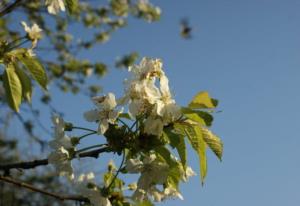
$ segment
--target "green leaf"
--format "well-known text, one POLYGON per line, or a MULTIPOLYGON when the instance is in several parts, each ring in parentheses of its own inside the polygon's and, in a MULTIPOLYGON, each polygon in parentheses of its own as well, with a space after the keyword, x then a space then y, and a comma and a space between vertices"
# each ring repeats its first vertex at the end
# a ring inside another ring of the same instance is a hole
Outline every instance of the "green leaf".
POLYGON ((181 110, 183 114, 196 114, 201 118, 204 120, 206 126, 208 127, 212 125, 213 120, 213 116, 209 113, 205 111, 194 110, 186 107, 182 107, 181 110))
POLYGON ((25 66, 31 74, 33 77, 43 89, 47 90, 47 88, 46 88, 48 80, 47 79, 47 75, 43 67, 40 62, 36 58, 29 56, 24 56, 18 59, 20 59, 20 60, 25 66))
POLYGON ((178 190, 179 183, 181 179, 181 175, 183 170, 182 166, 178 163, 175 158, 173 158, 170 152, 166 147, 162 146, 160 147, 155 148, 156 153, 169 165, 168 177, 167 180, 168 184, 169 184, 175 188, 177 188, 178 190))
POLYGON ((213 116, 207 112, 203 111, 198 111, 196 112, 205 122, 206 126, 210 127, 212 124, 213 120, 213 116))
POLYGON ((71 14, 77 13, 75 12, 78 11, 79 6, 78 4, 78 0, 65 0, 66 5, 67 9, 67 11, 71 14))
POLYGON ((119 118, 123 118, 131 120, 131 118, 129 114, 127 113, 121 113, 120 115, 119 113, 119 118))
POLYGON ((182 172, 183 168, 182 168, 181 164, 175 164, 177 165, 169 169, 167 181, 168 184, 174 188, 179 189, 179 184, 182 176, 182 172))
POLYGON ((173 132, 169 129, 165 129, 164 131, 164 135, 169 139, 170 144, 174 149, 175 147, 180 158, 182 164, 184 168, 186 168, 187 158, 187 154, 186 147, 184 139, 184 136, 180 134, 177 134, 173 132))
POLYGON ((5 89, 6 95, 7 100, 9 105, 13 110, 17 112, 19 111, 19 107, 21 103, 22 97, 22 87, 21 82, 18 76, 15 71, 15 66, 14 68, 13 64, 9 64, 6 68, 3 75, 3 84, 5 89))
POLYGON ((147 200, 139 202, 137 202, 133 205, 135 206, 154 206, 154 205, 151 201, 147 200))
POLYGON ((205 142, 206 142, 209 147, 215 154, 219 159, 220 161, 222 160, 223 148, 223 144, 220 138, 214 134, 209 130, 205 128, 202 128, 203 138, 205 142))
POLYGON ((205 121, 197 114, 195 113, 191 113, 189 114, 185 114, 186 117, 191 120, 194 121, 200 125, 198 126, 201 126, 206 125, 205 121))
POLYGON ((165 161, 169 166, 170 167, 172 167, 177 164, 175 159, 173 159, 170 152, 166 147, 162 146, 158 147, 156 147, 155 150, 165 161))
POLYGON ((103 181, 106 187, 109 185, 110 185, 111 181, 112 182, 114 175, 112 172, 108 172, 104 174, 103 177, 103 181))
POLYGON ((17 67, 16 68, 16 73, 18 76, 21 82, 22 88, 22 95, 25 100, 29 102, 31 102, 32 92, 32 87, 31 80, 27 74, 21 69, 17 67))
POLYGON ((200 162, 200 171, 202 184, 203 184, 207 173, 207 169, 206 150, 206 144, 203 138, 202 132, 200 127, 197 125, 190 124, 190 125, 178 123, 176 123, 174 127, 183 133, 185 133, 193 149, 197 152, 200 162))
POLYGON ((212 99, 207 92, 203 91, 205 92, 199 92, 193 99, 189 104, 188 107, 192 109, 196 109, 211 108, 215 108, 217 103, 217 101, 212 99))

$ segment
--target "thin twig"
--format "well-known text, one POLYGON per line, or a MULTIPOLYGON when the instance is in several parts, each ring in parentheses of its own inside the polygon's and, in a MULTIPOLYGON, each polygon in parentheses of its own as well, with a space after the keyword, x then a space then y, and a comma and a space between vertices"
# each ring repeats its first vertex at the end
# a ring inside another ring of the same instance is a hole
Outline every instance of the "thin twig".
POLYGON ((86 137, 97 133, 98 132, 95 131, 88 133, 79 137, 79 141, 80 140, 86 137))
POLYGON ((94 145, 80 149, 75 152, 78 153, 76 154, 81 153, 88 150, 100 147, 107 146, 107 144, 96 144, 98 145, 94 145))
POLYGON ((17 7, 21 4, 22 0, 16 0, 16 1, 8 6, 3 10, 0 12, 0 17, 2 17, 7 14, 11 12, 17 7))
POLYGON ((112 185, 119 174, 119 173, 121 170, 123 166, 125 159, 125 151, 123 151, 123 155, 121 163, 115 175, 109 185, 106 189, 109 190, 112 185))
POLYGON ((50 192, 33 186, 34 185, 30 185, 30 184, 15 180, 9 177, 1 176, 0 177, 0 181, 1 181, 13 184, 17 186, 25 188, 30 190, 36 192, 40 193, 44 195, 50 196, 57 199, 61 201, 70 200, 77 201, 88 202, 90 201, 86 198, 81 196, 75 195, 63 195, 50 192))
POLYGON ((82 127, 74 126, 73 125, 72 129, 76 129, 88 131, 97 133, 97 131, 92 129, 82 127))

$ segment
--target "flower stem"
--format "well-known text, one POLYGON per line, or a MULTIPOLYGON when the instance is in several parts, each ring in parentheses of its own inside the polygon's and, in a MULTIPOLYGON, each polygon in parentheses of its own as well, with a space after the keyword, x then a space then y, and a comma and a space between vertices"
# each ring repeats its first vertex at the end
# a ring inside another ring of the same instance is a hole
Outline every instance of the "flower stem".
POLYGON ((98 133, 96 132, 98 131, 94 130, 87 128, 81 127, 73 126, 72 129, 78 129, 88 131, 98 133))
POLYGON ((123 125, 127 127, 127 129, 133 133, 132 129, 122 120, 120 118, 116 119, 121 122, 123 125))
POLYGON ((8 46, 9 44, 9 46, 14 44, 14 43, 18 42, 23 39, 26 39, 26 36, 22 36, 24 37, 21 37, 17 39, 10 42, 9 42, 8 46))
POLYGON ((97 133, 98 132, 95 131, 88 133, 79 137, 79 141, 80 140, 86 137, 97 133))
POLYGON ((76 150, 76 153, 80 153, 87 150, 99 147, 106 146, 108 145, 106 144, 99 144, 91 146, 78 150, 77 152, 76 150))
POLYGON ((30 41, 30 40, 27 39, 25 40, 20 43, 15 45, 8 49, 10 50, 10 51, 21 46, 26 43, 30 41))
POLYGON ((125 152, 123 149, 123 155, 121 163, 115 175, 109 185, 109 186, 105 188, 107 191, 108 191, 114 182, 117 177, 119 173, 122 168, 123 165, 125 161, 125 152))

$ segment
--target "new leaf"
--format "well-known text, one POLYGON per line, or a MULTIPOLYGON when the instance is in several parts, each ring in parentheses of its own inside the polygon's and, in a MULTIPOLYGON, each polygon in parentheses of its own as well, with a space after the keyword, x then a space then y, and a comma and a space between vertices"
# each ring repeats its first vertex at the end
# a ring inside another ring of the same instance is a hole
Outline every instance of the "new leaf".
POLYGON ((46 87, 48 82, 47 77, 47 75, 43 67, 40 62, 35 58, 30 56, 26 56, 21 58, 20 59, 20 60, 28 70, 41 87, 46 90, 47 89, 46 87))
POLYGON ((32 92, 32 87, 31 80, 27 74, 21 69, 17 67, 16 67, 15 71, 19 78, 21 82, 22 88, 22 95, 25 100, 29 102, 31 102, 32 92))
POLYGON ((221 162, 222 159, 223 149, 223 144, 220 138, 207 129, 206 128, 202 128, 203 138, 204 140, 212 151, 214 152, 221 162))
POLYGON ((181 124, 177 123, 176 125, 175 123, 175 128, 179 130, 180 132, 185 134, 188 138, 189 141, 192 146, 192 147, 197 153, 199 157, 200 163, 200 171, 202 184, 203 184, 207 173, 207 169, 206 150, 206 144, 203 138, 202 132, 200 126, 191 124, 190 125, 186 124, 181 124))
POLYGON ((9 64, 5 70, 3 76, 3 84, 5 89, 7 102, 10 107, 17 112, 19 111, 19 107, 21 103, 22 97, 22 87, 21 82, 18 76, 15 71, 15 68, 13 64, 9 64))
POLYGON ((208 93, 208 92, 203 91, 205 92, 199 92, 193 99, 189 104, 188 107, 192 109, 204 109, 206 108, 211 109, 216 107, 217 105, 217 100, 211 98, 208 93))

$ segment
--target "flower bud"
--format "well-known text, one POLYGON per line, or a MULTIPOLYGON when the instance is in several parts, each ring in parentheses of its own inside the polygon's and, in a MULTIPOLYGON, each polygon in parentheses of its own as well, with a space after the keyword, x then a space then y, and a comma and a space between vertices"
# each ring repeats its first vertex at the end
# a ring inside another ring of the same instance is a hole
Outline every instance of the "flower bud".
POLYGON ((72 131, 73 127, 73 124, 69 122, 65 122, 64 129, 66 131, 72 131))

